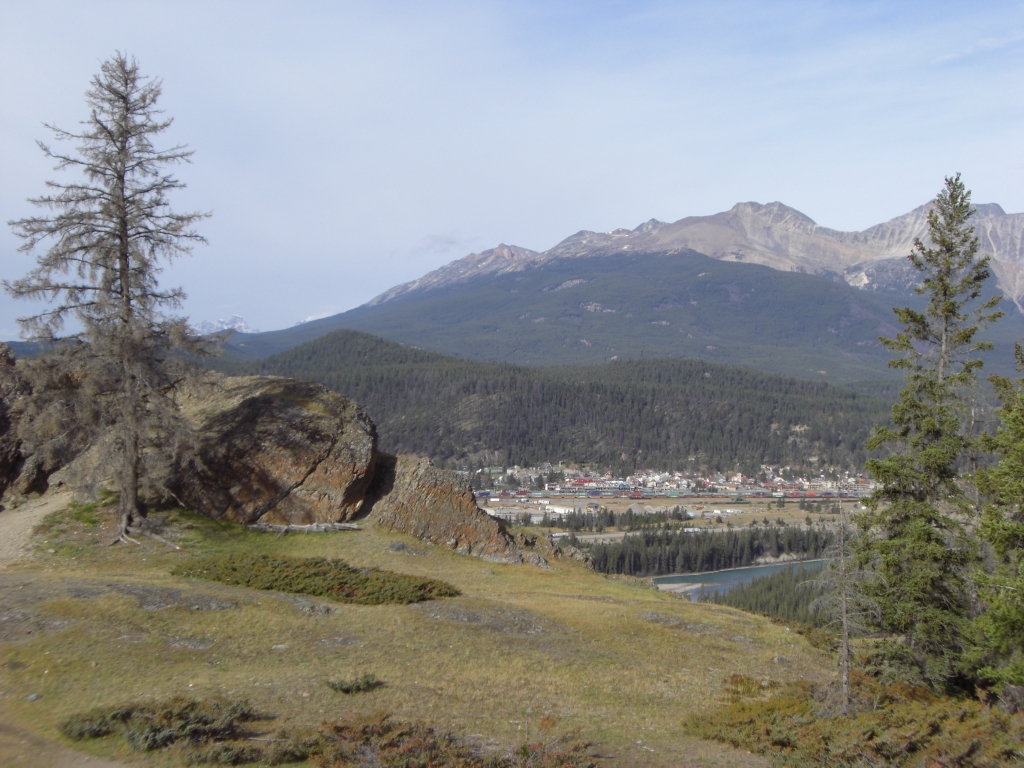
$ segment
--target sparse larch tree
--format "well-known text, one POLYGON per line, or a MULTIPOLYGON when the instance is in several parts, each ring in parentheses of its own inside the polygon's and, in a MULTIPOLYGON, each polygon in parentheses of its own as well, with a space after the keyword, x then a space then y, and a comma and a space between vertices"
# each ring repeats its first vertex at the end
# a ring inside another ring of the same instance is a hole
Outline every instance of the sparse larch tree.
POLYGON ((858 539, 862 563, 873 572, 865 587, 878 612, 874 628, 888 639, 879 646, 878 661, 901 675, 912 675, 940 690, 955 682, 960 670, 970 598, 966 572, 972 561, 972 543, 964 526, 975 514, 975 505, 958 473, 960 463, 972 453, 977 442, 970 430, 969 402, 981 363, 976 354, 992 346, 975 338, 980 328, 1003 314, 994 310, 999 298, 981 300, 983 285, 990 275, 988 258, 977 258, 979 243, 969 222, 973 214, 969 195, 958 175, 947 179, 928 216, 928 244, 917 239, 909 260, 924 278, 918 292, 929 298, 924 311, 901 307, 895 311, 904 329, 893 338, 881 341, 898 356, 889 366, 906 371, 906 385, 892 411, 893 426, 876 428, 868 449, 890 448, 889 456, 868 461, 867 467, 880 486, 871 501, 872 513, 860 519, 867 534, 858 539))
POLYGON ((119 541, 131 541, 129 534, 144 521, 140 494, 153 490, 182 436, 182 423, 172 395, 182 379, 184 358, 204 351, 202 342, 192 336, 184 319, 171 315, 185 297, 181 289, 163 289, 157 282, 162 269, 176 257, 190 253, 192 244, 205 241, 192 227, 209 214, 173 212, 167 195, 185 186, 168 172, 168 167, 188 160, 191 154, 183 145, 159 150, 153 141, 172 124, 157 108, 162 82, 142 76, 134 59, 118 53, 102 65, 85 96, 90 112, 78 133, 47 125, 58 141, 73 142, 74 151, 59 151, 42 142, 38 145, 60 170, 79 171, 77 179, 65 183, 48 181, 49 193, 29 201, 48 213, 8 223, 23 241, 21 251, 38 255, 36 267, 22 279, 3 284, 10 296, 47 301, 45 312, 19 320, 25 336, 73 362, 75 388, 83 384, 102 407, 89 409, 92 423, 74 425, 77 430, 87 429, 110 454, 102 464, 119 494, 119 541), (64 333, 67 321, 72 323, 71 333, 64 333))

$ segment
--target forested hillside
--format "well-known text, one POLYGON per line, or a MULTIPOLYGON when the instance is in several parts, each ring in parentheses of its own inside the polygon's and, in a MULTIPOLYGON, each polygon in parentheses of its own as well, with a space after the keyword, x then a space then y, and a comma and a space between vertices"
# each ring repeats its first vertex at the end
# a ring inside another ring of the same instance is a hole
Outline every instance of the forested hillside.
MULTIPOLYGON (((635 253, 630 251, 611 256, 560 259, 528 269, 495 276, 487 275, 435 290, 413 292, 381 304, 365 306, 288 329, 260 334, 238 334, 228 343, 236 353, 256 358, 279 352, 337 329, 351 329, 460 358, 531 365, 594 365, 616 359, 695 358, 811 380, 842 384, 871 380, 900 380, 887 366, 890 357, 877 338, 897 331, 892 307, 909 303, 920 308, 920 297, 859 290, 829 276, 784 272, 755 264, 720 261, 695 253, 635 253)), ((1021 315, 1013 310, 1004 322, 981 334, 997 346, 996 352, 988 355, 987 371, 1013 375, 1004 362, 1012 357, 1012 342, 1024 334, 1021 315)))
POLYGON ((636 467, 742 469, 755 472, 762 463, 860 468, 865 458, 864 445, 872 424, 888 418, 886 401, 827 384, 807 382, 699 360, 656 360, 622 361, 597 366, 537 368, 469 361, 406 347, 358 332, 339 331, 261 361, 223 365, 232 372, 279 375, 317 381, 362 403, 377 424, 383 451, 423 453, 444 460, 480 460, 525 465, 543 461, 586 462, 628 471, 636 467))

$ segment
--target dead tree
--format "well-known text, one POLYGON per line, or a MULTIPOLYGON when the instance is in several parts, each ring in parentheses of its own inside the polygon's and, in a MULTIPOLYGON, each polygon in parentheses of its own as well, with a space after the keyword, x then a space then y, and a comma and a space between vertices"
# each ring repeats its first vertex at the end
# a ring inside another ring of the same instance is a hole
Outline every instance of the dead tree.
POLYGON ((838 661, 840 677, 840 710, 843 715, 849 714, 851 703, 851 673, 854 657, 851 641, 853 635, 865 631, 864 617, 874 614, 874 607, 864 595, 861 583, 867 574, 857 567, 851 548, 851 538, 853 531, 848 522, 846 512, 840 503, 835 543, 826 553, 827 564, 817 579, 822 595, 811 605, 832 620, 832 624, 839 628, 838 661))
POLYGON ((42 151, 56 162, 56 170, 79 172, 71 182, 47 182, 49 193, 29 200, 47 213, 8 223, 23 242, 20 251, 36 255, 36 267, 23 278, 3 285, 10 296, 47 301, 48 307, 37 315, 20 319, 23 335, 76 361, 76 387, 85 382, 96 407, 89 409, 91 423, 76 426, 89 431, 112 459, 102 467, 119 493, 119 541, 131 541, 129 534, 145 517, 139 494, 159 484, 159 469, 183 441, 184 427, 172 395, 184 379, 185 360, 210 351, 206 343, 192 335, 184 318, 171 315, 186 296, 180 288, 161 288, 157 276, 174 258, 191 253, 192 244, 205 241, 192 227, 208 213, 176 213, 170 209, 168 194, 185 186, 168 172, 168 167, 188 160, 192 153, 182 145, 159 150, 152 142, 172 124, 156 107, 162 82, 142 76, 135 60, 120 53, 102 64, 85 97, 90 112, 78 133, 47 125, 58 141, 73 142, 73 151, 58 151, 40 141, 42 151), (73 331, 64 333, 69 320, 73 331))

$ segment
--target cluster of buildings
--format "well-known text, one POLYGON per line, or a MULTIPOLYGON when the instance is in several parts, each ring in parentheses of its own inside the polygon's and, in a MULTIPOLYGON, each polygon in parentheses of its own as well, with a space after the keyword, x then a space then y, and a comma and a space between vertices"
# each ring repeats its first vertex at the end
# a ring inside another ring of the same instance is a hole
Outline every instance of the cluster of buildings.
MULTIPOLYGON (((490 467, 476 470, 476 475, 487 474, 488 483, 474 482, 478 500, 485 503, 489 500, 574 498, 578 499, 621 498, 633 499, 714 497, 741 500, 748 498, 851 498, 869 495, 875 488, 874 482, 862 476, 849 473, 815 477, 797 476, 792 468, 763 465, 756 477, 733 474, 714 473, 703 475, 687 472, 666 472, 645 470, 626 477, 618 477, 590 470, 546 465, 541 467, 519 468, 490 467)), ((462 468, 461 473, 472 477, 474 473, 462 468)))

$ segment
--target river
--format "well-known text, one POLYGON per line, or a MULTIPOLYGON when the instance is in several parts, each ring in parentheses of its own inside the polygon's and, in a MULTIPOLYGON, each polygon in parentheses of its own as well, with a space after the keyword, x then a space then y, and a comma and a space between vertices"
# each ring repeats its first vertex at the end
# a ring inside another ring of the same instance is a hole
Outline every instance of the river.
POLYGON ((710 572, 687 574, 679 574, 657 577, 652 580, 659 589, 684 594, 693 602, 697 601, 701 594, 714 594, 726 592, 738 585, 748 583, 755 578, 774 574, 786 569, 796 569, 802 566, 809 570, 818 570, 823 567, 825 560, 811 560, 809 561, 793 561, 710 572))

